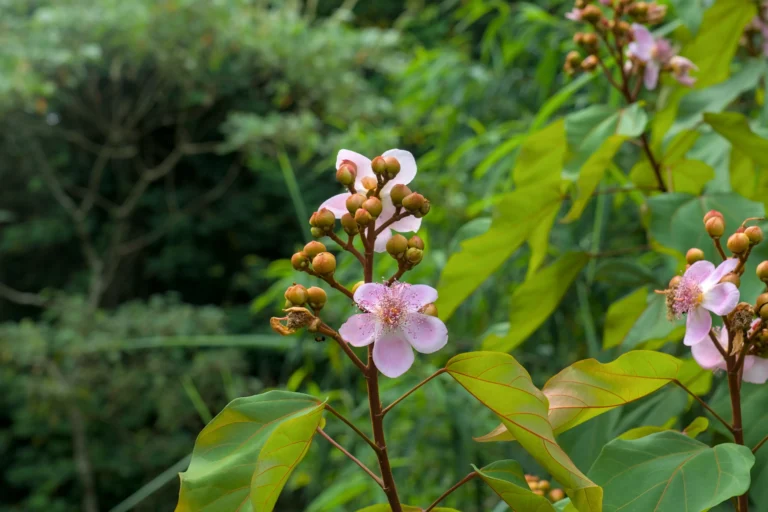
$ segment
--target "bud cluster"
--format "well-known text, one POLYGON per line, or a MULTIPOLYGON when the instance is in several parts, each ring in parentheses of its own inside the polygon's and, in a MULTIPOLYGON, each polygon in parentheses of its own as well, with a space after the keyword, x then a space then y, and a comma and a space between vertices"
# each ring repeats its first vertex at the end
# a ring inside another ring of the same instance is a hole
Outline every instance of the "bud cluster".
POLYGON ((326 250, 325 245, 317 241, 312 241, 305 245, 304 249, 294 254, 291 259, 291 263, 294 269, 306 272, 311 271, 320 276, 332 276, 336 269, 336 259, 334 255, 326 250))
POLYGON ((386 250, 390 255, 398 261, 400 267, 407 269, 412 268, 421 262, 423 258, 424 242, 419 236, 415 235, 408 239, 400 234, 395 234, 387 241, 386 250))
POLYGON ((530 489, 534 494, 547 497, 550 502, 555 503, 564 499, 565 499, 566 495, 562 489, 556 488, 552 488, 549 481, 541 479, 537 476, 529 474, 525 474, 525 479, 530 489))

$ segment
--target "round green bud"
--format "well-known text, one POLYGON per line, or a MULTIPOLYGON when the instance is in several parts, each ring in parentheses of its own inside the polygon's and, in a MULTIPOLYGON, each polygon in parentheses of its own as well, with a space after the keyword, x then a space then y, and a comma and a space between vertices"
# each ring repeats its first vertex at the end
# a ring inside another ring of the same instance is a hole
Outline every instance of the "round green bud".
POLYGON ((355 213, 354 219, 359 226, 365 226, 369 224, 373 221, 373 216, 366 210, 360 207, 355 213))
POLYGON ((408 241, 408 247, 411 248, 418 248, 416 249, 424 250, 425 245, 423 239, 422 239, 417 235, 413 235, 408 241))
POLYGON ((321 288, 317 287, 311 287, 307 290, 308 298, 308 302, 311 307, 316 310, 319 310, 323 308, 327 301, 327 295, 325 291, 321 288))
POLYGON ((749 239, 751 244, 755 245, 763 241, 763 232, 761 228, 757 226, 750 226, 743 232, 749 239))
POLYGON ((359 193, 357 194, 351 194, 346 200, 346 207, 350 214, 354 215, 357 210, 361 208, 363 204, 367 197, 359 193))
POLYGON ((334 254, 327 252, 323 252, 313 257, 312 264, 313 270, 320 275, 332 275, 336 268, 336 260, 334 254))
POLYGON ((287 289, 284 295, 285 299, 295 306, 302 306, 307 302, 308 298, 308 294, 307 290, 304 286, 299 284, 295 284, 287 289))
POLYGON ((311 214, 309 221, 310 226, 315 227, 316 227, 317 223, 318 212, 316 211, 311 214))
POLYGON ((423 252, 421 249, 413 248, 409 248, 406 252, 406 258, 411 264, 415 265, 421 262, 423 257, 423 252))
POLYGON ((311 241, 304 246, 303 252, 311 259, 315 257, 319 253, 327 251, 326 246, 320 242, 316 241, 311 241))
POLYGON ((713 238, 717 238, 721 237, 724 233, 725 229, 725 224, 723 219, 724 218, 712 215, 705 223, 705 228, 709 236, 713 238))
POLYGON ((317 227, 312 227, 310 231, 313 237, 317 238, 321 238, 326 235, 325 234, 325 230, 321 228, 317 227))
POLYGON ((704 252, 700 249, 696 248, 692 248, 688 250, 686 256, 686 260, 688 264, 692 264, 705 258, 704 252))
POLYGON ((397 258, 401 256, 407 251, 408 247, 408 241, 403 235, 399 234, 395 234, 387 241, 386 245, 386 249, 388 253, 392 256, 397 258))
POLYGON ((566 57, 566 61, 572 68, 579 67, 581 64, 582 58, 578 51, 573 50, 568 53, 566 57))
POLYGON ((768 260, 759 263, 756 270, 757 277, 762 281, 768 283, 768 260))
POLYGON ((740 280, 740 276, 734 273, 727 273, 720 281, 720 283, 731 283, 735 285, 736 287, 740 287, 741 282, 740 280))
POLYGON ((390 193, 390 197, 392 201, 395 206, 401 206, 404 198, 412 193, 412 192, 406 185, 402 184, 397 184, 392 187, 390 193))
POLYGON ((356 235, 359 231, 358 225, 353 216, 346 212, 341 219, 341 224, 345 232, 351 235, 356 235))
POLYGON ((372 169, 375 174, 384 174, 387 170, 388 167, 385 158, 381 156, 377 156, 371 161, 371 165, 372 169))
POLYGON ((381 214, 383 207, 381 200, 374 196, 370 197, 363 202, 362 208, 366 210, 370 213, 373 218, 377 218, 381 214))
POLYGON ((768 293, 764 293, 757 297, 755 310, 758 315, 764 320, 768 320, 768 293))
POLYGON ((357 174, 356 170, 356 166, 351 162, 345 161, 338 169, 336 174, 336 178, 338 182, 344 186, 349 186, 354 184, 357 174))
POLYGON ((413 192, 404 198, 403 197, 402 204, 403 207, 410 212, 416 212, 420 211, 426 200, 421 194, 413 192))
POLYGON ((293 254, 291 261, 292 267, 296 270, 302 271, 308 268, 311 259, 306 253, 302 252, 298 252, 293 254))
POLYGON ((433 303, 432 303, 425 305, 420 311, 421 313, 429 316, 438 317, 438 311, 436 305, 433 303))
POLYGON ((335 225, 336 219, 335 214, 326 208, 321 208, 317 213, 315 224, 315 226, 324 229, 332 229, 335 225))
POLYGON ((420 217, 422 217, 429 213, 429 212, 431 208, 431 204, 429 200, 425 199, 424 203, 419 210, 418 215, 420 217))
POLYGON ((735 233, 728 238, 727 245, 728 249, 735 254, 741 254, 747 251, 750 245, 750 241, 746 234, 742 233, 735 233))
POLYGON ((361 181, 362 184, 365 190, 370 191, 371 191, 375 190, 378 184, 378 183, 377 179, 371 176, 365 176, 361 181))
POLYGON ((393 178, 400 172, 401 166, 399 161, 395 157, 391 156, 384 157, 386 167, 386 173, 389 178, 393 178))

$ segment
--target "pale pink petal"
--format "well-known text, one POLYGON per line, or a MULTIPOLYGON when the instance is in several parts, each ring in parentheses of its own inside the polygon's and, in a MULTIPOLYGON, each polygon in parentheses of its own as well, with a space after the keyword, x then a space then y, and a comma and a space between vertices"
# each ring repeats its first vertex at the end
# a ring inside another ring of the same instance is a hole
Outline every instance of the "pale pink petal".
POLYGON ((422 219, 413 216, 409 216, 395 222, 390 226, 392 230, 399 232, 417 232, 421 225, 422 219))
POLYGON ((374 246, 374 251, 379 253, 386 252, 386 246, 387 242, 393 235, 391 229, 386 228, 378 235, 375 241, 374 246))
MULTIPOLYGON (((421 219, 412 216, 408 216, 390 225, 390 229, 400 232, 417 232, 421 224, 421 219)), ((376 226, 378 227, 391 218, 395 213, 396 209, 391 200, 389 195, 383 193, 381 197, 383 207, 382 212, 378 218, 377 217, 376 226)))
POLYGON ((710 274, 703 280, 700 283, 703 290, 707 290, 716 284, 727 274, 733 271, 739 265, 739 258, 729 258, 724 261, 710 274))
POLYGON ((756 356, 746 356, 745 361, 743 376, 744 381, 756 384, 764 384, 768 379, 768 359, 756 356), (748 369, 747 362, 751 360, 752 363, 748 369))
POLYGON ((415 177, 417 172, 417 168, 414 156, 409 151, 398 149, 390 149, 381 155, 385 157, 391 156, 396 158, 400 164, 400 172, 382 189, 386 193, 396 184, 402 184, 406 185, 412 181, 415 177))
POLYGON ((359 306, 367 311, 372 310, 382 299, 386 297, 387 292, 387 288, 384 284, 378 283, 364 283, 358 287, 354 294, 354 300, 359 306))
POLYGON ((382 192, 381 197, 382 207, 382 211, 376 221, 376 226, 378 227, 384 222, 392 217, 395 213, 396 209, 392 202, 390 195, 387 192, 386 194, 382 192))
POLYGON ((358 191, 364 190, 361 182, 363 178, 368 176, 375 177, 371 167, 371 160, 361 154, 345 149, 343 149, 338 152, 336 164, 337 170, 345 160, 353 162, 357 168, 357 172, 355 186, 358 191))
POLYGON ((582 12, 580 9, 574 8, 573 9, 565 14, 565 17, 570 20, 575 21, 580 21, 582 18, 582 12))
POLYGON ((658 63, 654 61, 648 61, 645 68, 644 77, 644 83, 645 87, 649 90, 654 90, 658 82, 658 78, 660 70, 658 63))
POLYGON ((410 313, 403 328, 403 331, 409 343, 420 353, 429 354, 438 351, 446 345, 448 337, 447 329, 445 325, 439 318, 419 313, 410 313))
POLYGON ((374 341, 376 329, 376 318, 373 314, 365 313, 363 314, 356 314, 351 317, 339 328, 339 332, 344 339, 351 345, 358 347, 366 346, 374 341))
POLYGON ((703 300, 701 304, 702 308, 707 309, 718 315, 725 315, 730 313, 735 308, 739 301, 739 290, 733 283, 722 283, 716 285, 703 294, 703 300))
POLYGON ((683 75, 679 75, 675 74, 674 77, 679 84, 689 87, 691 87, 695 84, 696 80, 695 78, 690 76, 690 75, 685 74, 683 75))
POLYGON ((632 29, 635 44, 631 45, 631 50, 635 56, 641 60, 646 62, 650 60, 652 52, 655 42, 653 37, 649 30, 644 26, 633 22, 632 29))
POLYGON ((398 377, 407 371, 413 363, 415 358, 412 347, 399 331, 385 333, 374 342, 373 357, 374 362, 383 375, 392 378, 398 377))
POLYGON ((697 283, 701 283, 702 282, 715 271, 715 266, 711 262, 704 260, 700 260, 691 265, 685 272, 684 276, 687 280, 691 280, 697 283))
POLYGON ((709 312, 701 307, 697 307, 687 315, 686 330, 684 340, 684 344, 688 346, 696 345, 707 338, 712 325, 712 320, 709 312))
POLYGON ((437 301, 438 295, 437 290, 427 285, 415 285, 401 284, 398 289, 400 295, 407 303, 408 311, 413 312, 417 312, 426 305, 437 301))
POLYGON ((705 340, 705 341, 697 344, 691 347, 692 354, 697 363, 703 368, 708 370, 712 370, 717 368, 724 369, 725 363, 721 354, 713 344, 712 340, 705 340))
POLYGON ((344 192, 346 193, 339 194, 332 197, 321 204, 319 209, 325 208, 333 212, 337 219, 340 219, 345 213, 349 213, 346 207, 346 199, 351 196, 348 192, 344 192))

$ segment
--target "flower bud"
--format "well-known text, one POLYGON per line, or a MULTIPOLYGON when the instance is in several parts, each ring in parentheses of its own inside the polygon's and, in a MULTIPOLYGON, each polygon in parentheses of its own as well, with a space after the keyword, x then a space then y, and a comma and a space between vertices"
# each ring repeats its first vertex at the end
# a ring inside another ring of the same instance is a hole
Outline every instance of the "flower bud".
POLYGON ((413 235, 408 241, 408 247, 411 248, 416 248, 421 250, 425 250, 424 249, 425 246, 423 240, 417 235, 413 235))
POLYGON ((377 186, 378 185, 378 181, 374 177, 370 176, 367 176, 361 180, 361 182, 364 188, 369 191, 374 190, 377 186))
POLYGON ((434 317, 438 317, 438 311, 436 306, 434 303, 430 303, 421 308, 420 313, 430 316, 434 317))
POLYGON ((581 68, 585 71, 591 71, 595 70, 598 64, 598 58, 594 55, 589 55, 583 60, 581 64, 581 68))
POLYGON ((544 491, 537 488, 537 489, 532 490, 532 493, 542 497, 545 496, 545 492, 544 491))
POLYGON ((355 222, 360 226, 365 226, 373 222, 373 218, 371 214, 365 209, 361 208, 356 211, 354 218, 355 222))
POLYGON ((724 221, 721 217, 713 216, 707 220, 705 224, 705 228, 710 237, 714 238, 718 238, 722 236, 725 230, 725 225, 724 221))
POLYGON ((768 293, 764 293, 757 297, 755 310, 758 315, 764 320, 768 320, 768 293))
POLYGON ((431 203, 425 198, 424 202, 419 210, 420 211, 414 212, 414 217, 415 215, 418 219, 426 215, 430 211, 431 207, 431 203))
POLYGON ((668 285, 668 289, 672 290, 679 286, 682 280, 682 277, 678 275, 674 277, 669 281, 668 285))
POLYGON ((565 499, 565 493, 563 490, 558 488, 559 489, 552 489, 549 493, 548 497, 551 502, 558 502, 564 499, 565 499))
POLYGON ((318 254, 322 252, 326 252, 326 246, 320 242, 316 241, 311 241, 305 245, 303 251, 310 259, 315 257, 318 254))
POLYGON ((409 248, 406 253, 406 258, 411 264, 415 265, 421 262, 423 257, 423 250, 415 248, 409 248))
POLYGON ((626 35, 630 33, 631 33, 631 28, 630 24, 625 21, 621 20, 616 26, 616 32, 622 35, 626 35))
POLYGON ((302 252, 298 252, 293 254, 291 261, 292 267, 296 270, 302 271, 308 268, 311 259, 306 253, 302 252))
POLYGON ((757 277, 763 282, 768 283, 768 260, 759 263, 756 270, 757 277))
POLYGON ((315 227, 328 230, 334 228, 336 219, 334 213, 329 210, 325 208, 321 208, 317 213, 315 220, 315 227))
POLYGON ((648 10, 648 6, 646 2, 638 2, 631 4, 628 11, 630 15, 634 17, 643 18, 647 14, 648 10))
POLYGON ((313 237, 317 238, 321 238, 326 235, 325 234, 325 230, 321 228, 317 227, 311 227, 310 231, 313 237))
POLYGON ((332 275, 336 268, 336 260, 334 254, 327 252, 323 252, 313 257, 312 264, 313 270, 320 275, 332 275))
POLYGON ((725 275, 720 281, 720 283, 731 283, 738 287, 740 286, 740 276, 732 272, 725 275))
POLYGON ((362 206, 367 197, 361 194, 351 194, 346 200, 346 207, 350 214, 354 215, 358 209, 362 208, 362 206))
POLYGON ((582 11, 582 19, 583 19, 592 23, 595 23, 602 19, 603 15, 601 9, 594 5, 587 5, 582 11))
POLYGON ((325 291, 321 288, 317 287, 310 287, 307 291, 309 305, 315 310, 319 310, 323 308, 327 301, 327 295, 325 291))
POLYGON ((402 184, 397 184, 392 187, 390 192, 390 196, 392 203, 396 206, 401 206, 404 198, 412 193, 410 189, 406 185, 402 184))
POLYGON ((391 156, 388 156, 384 158, 386 165, 386 173, 387 177, 392 178, 396 176, 400 172, 401 166, 399 161, 395 157, 391 156))
POLYGON ((344 230, 347 234, 354 235, 358 233, 359 231, 358 225, 353 216, 346 212, 341 219, 341 224, 344 230))
POLYGON ((344 161, 337 171, 336 176, 337 181, 341 184, 348 187, 354 183, 357 175, 356 168, 355 164, 348 161, 344 161))
POLYGON ((310 226, 315 227, 316 225, 318 213, 317 211, 316 211, 311 214, 309 221, 310 226))
POLYGON ((397 258, 401 257, 409 248, 408 240, 404 236, 400 234, 395 234, 387 241, 386 245, 386 249, 389 254, 394 257, 397 258))
POLYGON ((537 482, 539 481, 539 477, 535 475, 529 474, 525 474, 524 477, 527 483, 537 482))
POLYGON ((365 284, 364 281, 358 281, 352 288, 351 290, 353 294, 358 290, 358 288, 364 284, 365 284))
POLYGON ((538 488, 546 492, 550 490, 551 488, 550 482, 546 480, 541 480, 540 479, 538 488))
POLYGON ((308 298, 308 291, 304 286, 299 284, 295 284, 287 289, 284 295, 285 299, 290 302, 294 306, 303 306, 307 302, 308 298))
POLYGON ((755 245, 759 243, 763 240, 763 232, 761 228, 757 226, 749 226, 743 233, 749 238, 751 244, 755 245))
POLYGON ((373 218, 377 218, 381 214, 383 207, 382 203, 380 199, 376 197, 370 197, 363 203, 362 208, 368 211, 373 218))
POLYGON ((402 203, 403 207, 410 212, 416 212, 421 209, 425 202, 425 198, 420 194, 414 192, 403 198, 402 203))
POLYGON ((584 33, 582 39, 582 43, 585 47, 592 48, 596 47, 598 42, 596 34, 592 33, 584 33))
POLYGON ((750 245, 750 241, 748 237, 743 233, 735 233, 728 238, 727 245, 728 249, 735 254, 739 254, 744 253, 748 249, 750 245))
POLYGON ((700 249, 696 248, 692 248, 688 250, 686 256, 686 260, 688 264, 692 264, 705 258, 704 252, 700 249))
POLYGON ((582 58, 578 51, 573 50, 568 53, 566 57, 566 61, 572 68, 579 67, 581 64, 582 58))
POLYGON ((387 171, 388 167, 387 162, 383 156, 377 156, 372 160, 371 165, 372 169, 375 174, 383 174, 387 171))
POLYGON ((723 220, 724 220, 722 213, 716 210, 709 210, 705 215, 702 221, 706 224, 708 220, 714 217, 717 217, 723 220))

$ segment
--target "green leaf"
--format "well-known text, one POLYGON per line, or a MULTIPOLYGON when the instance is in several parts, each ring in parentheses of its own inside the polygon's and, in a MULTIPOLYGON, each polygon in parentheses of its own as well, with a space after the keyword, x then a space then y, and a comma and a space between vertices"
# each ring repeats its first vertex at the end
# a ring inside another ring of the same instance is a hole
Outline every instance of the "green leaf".
POLYGON ((547 418, 548 402, 543 393, 534 386, 527 371, 510 355, 496 352, 474 352, 457 355, 447 363, 446 370, 453 378, 484 405, 500 417, 505 426, 519 442, 565 489, 580 512, 601 512, 602 491, 583 475, 557 443, 551 426, 547 418))
POLYGON ((512 175, 515 184, 518 188, 541 183, 541 181, 559 177, 567 148, 565 124, 564 120, 561 119, 550 124, 546 127, 528 136, 523 143, 517 157, 512 175))
MULTIPOLYGON (((387 504, 379 504, 377 505, 373 505, 357 511, 358 512, 391 512, 391 507, 387 504)), ((421 512, 424 510, 421 508, 412 506, 402 505, 403 512, 421 512)), ((432 509, 436 512, 460 512, 455 509, 440 507, 432 509)))
POLYGON ((703 19, 704 5, 702 0, 671 0, 676 12, 685 25, 692 34, 696 34, 698 31, 703 19))
POLYGON ((533 493, 525 479, 523 470, 519 463, 513 460, 500 460, 480 469, 473 466, 476 472, 511 509, 529 512, 554 512, 554 507, 547 498, 533 493))
MULTIPOLYGON (((657 426, 650 425, 633 428, 617 437, 617 439, 625 440, 629 441, 643 438, 653 434, 670 430, 671 425, 657 426)), ((675 424, 677 418, 672 418, 669 423, 675 424)))
POLYGON ((489 350, 510 351, 522 343, 552 314, 577 275, 590 259, 586 253, 568 253, 549 266, 529 278, 515 289, 510 299, 510 329, 506 336, 491 335, 483 341, 483 348, 489 350))
POLYGON ((567 223, 572 222, 580 218, 581 215, 592 197, 592 194, 604 176, 606 170, 611 163, 614 156, 626 138, 618 135, 614 135, 605 140, 605 141, 596 152, 592 153, 579 171, 579 177, 575 189, 573 203, 568 213, 561 221, 567 223))
POLYGON ((672 139, 666 148, 662 157, 664 163, 684 159, 687 153, 693 146, 699 137, 700 136, 699 132, 692 130, 683 130, 672 139))
POLYGON ((181 488, 176 512, 190 512, 208 510, 234 510, 248 502, 253 511, 270 511, 289 473, 286 469, 298 463, 305 454, 315 430, 322 418, 323 403, 308 395, 282 391, 271 391, 264 394, 236 399, 229 404, 205 427, 196 440, 189 469, 181 475, 181 488))
POLYGON ((768 140, 754 133, 750 127, 747 119, 741 114, 733 112, 727 112, 718 114, 708 113, 704 115, 704 121, 724 137, 729 140, 734 147, 748 156, 758 164, 763 167, 768 167, 768 140))
POLYGON ((648 294, 646 307, 621 343, 621 350, 628 351, 641 347, 660 346, 667 342, 682 339, 685 327, 683 319, 671 321, 668 319, 665 296, 652 292, 648 294))
POLYGON ((602 483, 604 490, 604 511, 609 512, 647 512, 651 510, 658 512, 703 511, 749 490, 750 475, 749 471, 754 463, 754 457, 749 448, 733 444, 720 444, 713 448, 679 433, 668 431, 654 434, 635 440, 616 440, 606 445, 589 473, 595 482, 602 483))
POLYGON ((702 433, 706 431, 709 427, 709 420, 704 417, 697 417, 684 429, 682 433, 691 438, 695 438, 702 433))
POLYGON ((644 287, 636 290, 610 305, 606 314, 604 325, 603 344, 603 349, 608 349, 620 345, 629 333, 635 323, 646 308, 646 300, 648 293, 648 289, 644 287))

